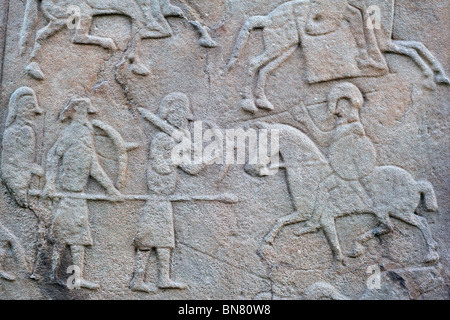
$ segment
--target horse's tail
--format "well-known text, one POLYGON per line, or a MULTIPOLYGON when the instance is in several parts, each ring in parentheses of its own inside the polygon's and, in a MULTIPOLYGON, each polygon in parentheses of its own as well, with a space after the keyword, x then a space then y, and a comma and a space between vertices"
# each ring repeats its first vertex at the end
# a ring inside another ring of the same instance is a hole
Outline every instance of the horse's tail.
POLYGON ((438 210, 437 198, 436 197, 433 186, 430 182, 423 180, 421 180, 417 182, 419 190, 419 193, 424 196, 425 206, 427 210, 435 212, 438 210))
POLYGON ((25 52, 26 44, 33 28, 37 20, 38 15, 37 13, 38 11, 37 0, 27 0, 26 5, 24 18, 22 28, 20 33, 20 37, 19 44, 20 54, 23 54, 25 52))
POLYGON ((259 28, 264 28, 267 24, 269 19, 265 16, 255 16, 249 18, 244 25, 241 30, 233 50, 233 53, 227 66, 227 72, 231 69, 237 60, 239 56, 241 51, 246 43, 252 30, 259 28))

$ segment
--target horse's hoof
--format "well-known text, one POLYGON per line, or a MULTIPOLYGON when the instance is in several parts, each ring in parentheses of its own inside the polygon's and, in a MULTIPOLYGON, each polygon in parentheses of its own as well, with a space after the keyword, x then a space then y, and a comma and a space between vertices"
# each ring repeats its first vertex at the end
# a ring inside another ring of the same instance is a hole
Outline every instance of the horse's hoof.
POLYGON ((450 85, 450 79, 443 74, 438 74, 436 77, 436 82, 441 83, 439 84, 443 84, 450 85))
POLYGON ((347 262, 345 256, 341 254, 342 255, 339 255, 336 259, 338 262, 339 263, 343 266, 347 266, 347 262))
POLYGON ((256 104, 258 108, 269 110, 274 110, 274 106, 273 105, 269 100, 265 98, 260 98, 262 99, 257 99, 256 104))
POLYGON ((349 257, 354 258, 356 258, 362 256, 365 252, 365 247, 359 243, 355 243, 353 251, 349 254, 349 257))
POLYGON ((35 79, 40 81, 44 80, 45 76, 40 67, 36 62, 32 62, 26 67, 26 71, 28 75, 35 79))
POLYGON ((426 256, 425 263, 428 264, 433 264, 438 262, 440 258, 438 253, 435 251, 431 251, 433 252, 428 253, 427 258, 426 256))
POLYGON ((435 91, 437 87, 433 77, 427 77, 423 84, 425 88, 426 88, 432 91, 435 91))
POLYGON ((117 50, 117 46, 116 45, 112 39, 109 39, 104 42, 106 43, 103 43, 103 47, 108 50, 112 51, 116 51, 117 50))
POLYGON ((1 271, 0 274, 0 278, 8 281, 12 282, 16 280, 16 277, 15 276, 10 274, 3 271, 1 271))
POLYGON ((201 46, 205 48, 214 48, 218 47, 218 43, 211 39, 212 38, 207 38, 203 37, 199 40, 200 47, 201 46))
POLYGON ((150 72, 147 67, 146 67, 142 64, 131 64, 130 68, 133 73, 140 76, 146 76, 150 74, 150 72))
POLYGON ((253 113, 254 113, 258 111, 258 109, 255 104, 253 100, 251 99, 245 99, 241 102, 240 107, 244 110, 248 112, 253 113))
POLYGON ((264 239, 265 243, 268 245, 272 245, 274 241, 274 237, 271 235, 267 235, 264 239))

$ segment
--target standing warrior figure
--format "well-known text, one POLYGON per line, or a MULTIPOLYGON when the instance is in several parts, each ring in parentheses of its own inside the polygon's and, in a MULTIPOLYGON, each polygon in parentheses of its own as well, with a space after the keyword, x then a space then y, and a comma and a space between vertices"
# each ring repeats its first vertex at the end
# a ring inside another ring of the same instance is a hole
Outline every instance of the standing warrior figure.
POLYGON ((94 144, 93 135, 93 128, 88 118, 88 114, 98 113, 93 107, 89 99, 73 99, 62 111, 60 117, 61 121, 69 120, 70 124, 62 131, 59 138, 49 152, 47 158, 47 165, 46 184, 43 195, 52 198, 56 191, 56 182, 58 182, 58 188, 69 195, 62 198, 53 220, 52 229, 55 244, 53 249, 52 266, 52 276, 55 280, 61 256, 66 246, 70 247, 74 264, 79 268, 80 275, 79 287, 89 289, 97 289, 99 285, 83 279, 83 274, 85 247, 93 245, 88 216, 89 212, 87 200, 69 196, 70 194, 79 194, 83 193, 87 185, 89 177, 94 178, 106 190, 109 195, 120 198, 120 194, 100 165, 94 144), (62 167, 57 167, 60 162, 62 167))
POLYGON ((10 99, 9 107, 9 111, 6 123, 6 128, 3 138, 3 149, 1 159, 1 167, 2 179, 5 185, 19 206, 24 207, 29 207, 28 200, 28 193, 31 183, 32 175, 43 176, 44 173, 41 167, 35 163, 36 151, 36 135, 34 129, 34 122, 37 116, 43 113, 42 109, 39 107, 35 92, 31 88, 25 87, 21 87, 14 92, 10 99))
MULTIPOLYGON (((143 109, 139 109, 144 117, 164 131, 157 134, 152 140, 150 148, 150 158, 148 166, 148 189, 154 195, 163 197, 173 195, 176 188, 178 176, 177 167, 191 175, 196 175, 206 166, 202 164, 196 165, 184 163, 176 165, 172 159, 172 152, 177 145, 177 142, 169 131, 188 130, 190 120, 193 120, 188 97, 180 93, 171 93, 161 101, 158 117, 143 109)), ((150 251, 155 248, 159 266, 159 280, 158 287, 165 289, 186 289, 186 285, 170 280, 170 257, 175 245, 173 210, 171 201, 159 201, 149 200, 146 204, 139 222, 134 242, 136 249, 135 271, 130 286, 131 290, 150 293, 157 290, 144 282, 150 251)))

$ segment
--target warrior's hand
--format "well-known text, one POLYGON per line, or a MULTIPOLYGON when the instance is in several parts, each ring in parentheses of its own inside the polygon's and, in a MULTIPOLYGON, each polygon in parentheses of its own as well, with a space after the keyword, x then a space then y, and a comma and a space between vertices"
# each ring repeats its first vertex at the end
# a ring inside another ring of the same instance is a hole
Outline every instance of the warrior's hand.
POLYGON ((33 164, 31 170, 32 174, 33 174, 39 177, 43 177, 44 175, 44 171, 41 166, 37 165, 38 164, 33 164))
POLYGON ((42 198, 45 199, 51 199, 55 197, 55 195, 56 191, 54 186, 49 184, 47 184, 44 189, 42 193, 42 198))
POLYGON ((112 197, 113 201, 121 202, 125 200, 124 199, 123 195, 120 193, 121 192, 114 187, 112 187, 107 190, 107 194, 112 197))

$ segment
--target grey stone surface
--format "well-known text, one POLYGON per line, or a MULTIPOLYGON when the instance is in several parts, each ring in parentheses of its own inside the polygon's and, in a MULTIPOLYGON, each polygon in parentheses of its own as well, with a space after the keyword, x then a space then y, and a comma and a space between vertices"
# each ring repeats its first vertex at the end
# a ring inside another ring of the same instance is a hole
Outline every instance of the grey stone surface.
POLYGON ((0 1, 0 58, 1 64, 0 127, 1 154, 0 211, 0 299, 449 299, 450 274, 449 229, 449 78, 448 0, 245 0, 46 0, 0 1), (233 129, 278 132, 279 149, 269 163, 252 163, 250 142, 247 147, 250 155, 240 164, 222 164, 226 154, 212 156, 212 162, 175 162, 171 152, 185 143, 201 120, 204 131, 233 129))

